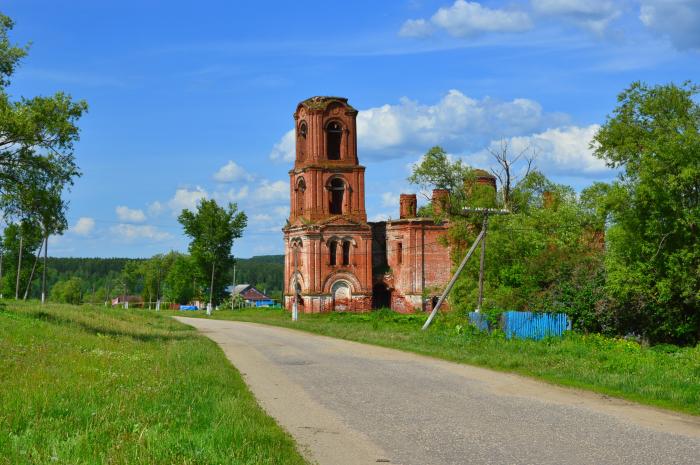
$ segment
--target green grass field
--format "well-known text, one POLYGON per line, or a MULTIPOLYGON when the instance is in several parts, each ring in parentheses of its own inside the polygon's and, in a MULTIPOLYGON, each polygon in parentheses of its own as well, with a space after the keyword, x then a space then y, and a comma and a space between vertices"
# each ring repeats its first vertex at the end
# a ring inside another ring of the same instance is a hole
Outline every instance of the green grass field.
POLYGON ((216 345, 187 326, 154 312, 54 305, 6 302, 0 306, 0 465, 34 464, 306 464, 297 452, 293 441, 258 405, 239 375, 216 345))
MULTIPOLYGON (((301 315, 297 323, 292 322, 289 314, 281 310, 259 309, 236 310, 217 310, 211 318, 249 321, 294 328, 319 334, 400 349, 462 363, 466 363, 530 376, 556 384, 575 387, 700 416, 700 346, 693 348, 681 348, 673 346, 641 347, 635 342, 592 335, 570 334, 562 339, 551 339, 539 342, 504 339, 503 335, 487 335, 472 331, 465 320, 453 314, 439 316, 428 331, 420 331, 425 315, 400 315, 387 310, 366 314, 349 314, 301 315)), ((202 312, 179 312, 185 316, 205 317, 202 312)))

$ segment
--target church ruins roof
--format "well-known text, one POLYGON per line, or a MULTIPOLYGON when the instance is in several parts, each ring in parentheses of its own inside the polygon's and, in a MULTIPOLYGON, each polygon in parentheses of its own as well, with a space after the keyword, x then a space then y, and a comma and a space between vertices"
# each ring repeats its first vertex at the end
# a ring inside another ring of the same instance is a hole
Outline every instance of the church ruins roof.
POLYGON ((348 103, 348 99, 343 97, 333 96, 315 96, 307 99, 301 102, 300 105, 304 105, 306 107, 310 110, 325 110, 330 104, 335 103, 339 103, 349 108, 354 110, 354 108, 348 103))

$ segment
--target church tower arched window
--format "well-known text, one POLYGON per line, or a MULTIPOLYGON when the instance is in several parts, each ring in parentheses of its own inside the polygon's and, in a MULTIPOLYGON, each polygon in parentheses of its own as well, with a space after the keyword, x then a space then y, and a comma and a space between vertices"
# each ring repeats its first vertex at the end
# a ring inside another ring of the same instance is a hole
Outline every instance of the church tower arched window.
POLYGON ((340 123, 333 121, 328 124, 326 128, 326 155, 329 160, 340 160, 341 154, 341 146, 343 129, 340 123))
POLYGON ((350 263, 350 248, 351 244, 350 241, 344 241, 342 245, 342 264, 347 267, 350 263))
POLYGON ((329 213, 338 215, 343 214, 343 203, 345 191, 345 184, 343 180, 339 178, 335 178, 331 180, 329 188, 330 192, 329 205, 329 213))
POLYGON ((305 200, 305 196, 306 184, 303 178, 299 178, 295 192, 296 203, 295 207, 297 215, 304 215, 305 200))
POLYGON ((302 161, 305 157, 307 136, 308 130, 307 123, 303 120, 298 127, 297 138, 297 154, 299 160, 302 161))

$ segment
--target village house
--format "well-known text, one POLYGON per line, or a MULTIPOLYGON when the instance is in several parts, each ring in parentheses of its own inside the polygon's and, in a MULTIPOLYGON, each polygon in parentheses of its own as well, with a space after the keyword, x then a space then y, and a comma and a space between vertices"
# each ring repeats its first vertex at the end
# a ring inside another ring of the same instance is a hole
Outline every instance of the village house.
POLYGON ((275 301, 253 286, 249 284, 241 284, 235 286, 231 291, 232 296, 240 295, 247 305, 258 307, 269 307, 274 305, 275 301))
MULTIPOLYGON (((449 280, 451 268, 450 251, 443 239, 449 224, 438 224, 431 218, 420 218, 417 214, 417 199, 415 194, 400 195, 399 220, 368 222, 365 207, 364 166, 360 165, 357 154, 356 110, 342 97, 312 97, 298 104, 294 117, 296 130, 296 157, 293 169, 289 171, 290 181, 290 216, 284 229, 285 253, 285 281, 284 306, 290 310, 296 300, 300 312, 311 313, 335 311, 365 312, 375 308, 388 307, 400 312, 431 310, 439 294, 449 280)), ((447 200, 448 191, 438 189, 433 192, 433 210, 441 209, 447 200)), ((487 173, 476 181, 495 186, 495 179, 487 173)))

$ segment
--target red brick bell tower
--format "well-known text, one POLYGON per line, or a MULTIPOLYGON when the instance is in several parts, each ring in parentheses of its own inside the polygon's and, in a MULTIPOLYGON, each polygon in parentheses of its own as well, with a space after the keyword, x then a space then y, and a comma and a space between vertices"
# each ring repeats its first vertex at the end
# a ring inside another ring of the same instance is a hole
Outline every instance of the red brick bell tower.
POLYGON ((343 97, 319 97, 306 99, 298 105, 294 115, 296 139, 296 158, 294 167, 290 172, 290 217, 284 229, 285 251, 285 306, 291 310, 293 299, 297 299, 300 311, 306 313, 336 311, 367 311, 371 309, 372 275, 372 233, 366 217, 364 191, 364 166, 359 165, 357 154, 356 120, 357 112, 343 97))

